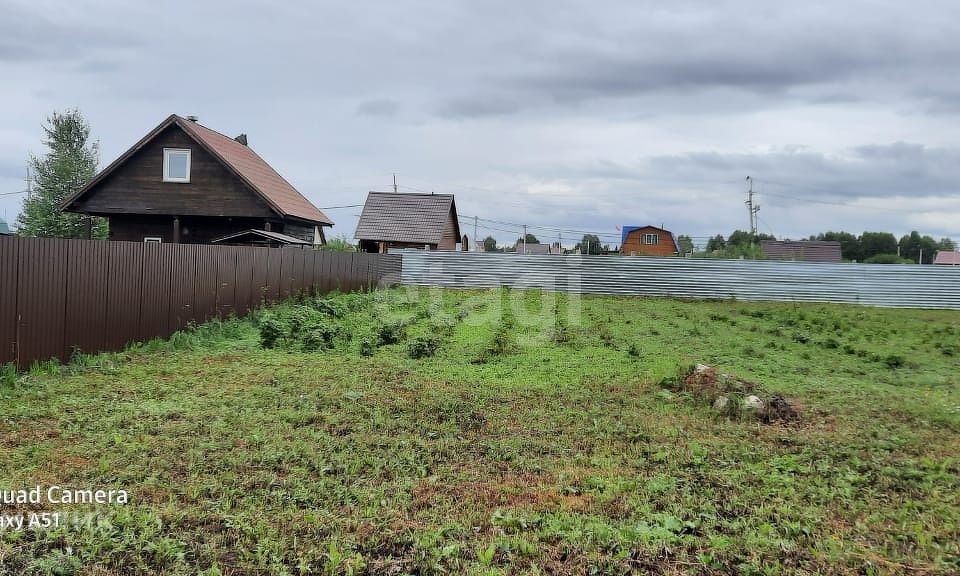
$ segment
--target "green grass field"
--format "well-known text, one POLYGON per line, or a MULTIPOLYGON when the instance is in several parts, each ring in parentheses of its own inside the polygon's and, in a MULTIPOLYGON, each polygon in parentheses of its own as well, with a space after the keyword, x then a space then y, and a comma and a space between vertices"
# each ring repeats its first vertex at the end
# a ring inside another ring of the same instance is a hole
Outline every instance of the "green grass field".
MULTIPOLYGON (((645 573, 682 574, 956 574, 960 565, 960 313, 837 306, 600 297, 559 297, 551 292, 396 290, 293 302, 243 319, 217 322, 118 354, 83 357, 66 366, 43 365, 22 376, 5 371, 0 386, 0 489, 40 486, 129 489, 131 502, 123 506, 61 505, 56 512, 94 513, 94 521, 44 530, 0 530, 0 574, 600 574, 645 573), (800 412, 799 420, 764 424, 746 415, 730 418, 675 385, 692 364, 700 362, 787 398, 800 412)), ((0 504, 7 514, 31 509, 0 504)))

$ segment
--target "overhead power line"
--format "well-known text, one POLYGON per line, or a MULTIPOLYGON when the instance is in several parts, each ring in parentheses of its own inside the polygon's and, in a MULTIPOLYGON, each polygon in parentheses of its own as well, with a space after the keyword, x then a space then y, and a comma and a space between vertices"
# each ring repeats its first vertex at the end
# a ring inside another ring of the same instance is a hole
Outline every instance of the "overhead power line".
MULTIPOLYGON (((771 192, 767 189, 762 190, 754 190, 755 194, 763 195, 792 200, 802 203, 808 203, 852 208, 901 213, 902 209, 847 202, 842 202, 805 197, 792 194, 788 194, 777 192, 771 192)), ((759 180, 753 179, 754 183, 765 184, 783 188, 790 188, 798 190, 804 190, 829 194, 835 194, 835 192, 827 189, 796 184, 791 184, 774 181, 766 179, 759 180)))

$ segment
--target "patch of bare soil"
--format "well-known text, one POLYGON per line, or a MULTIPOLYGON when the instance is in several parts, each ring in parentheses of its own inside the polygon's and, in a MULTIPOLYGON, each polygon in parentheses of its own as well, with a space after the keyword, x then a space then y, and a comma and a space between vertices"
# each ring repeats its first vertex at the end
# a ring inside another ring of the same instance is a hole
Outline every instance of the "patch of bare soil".
POLYGON ((716 368, 698 363, 676 380, 665 384, 667 388, 675 392, 688 394, 711 407, 721 415, 733 418, 752 418, 764 423, 784 422, 800 420, 800 415, 796 405, 781 395, 768 393, 758 384, 717 372, 716 368))

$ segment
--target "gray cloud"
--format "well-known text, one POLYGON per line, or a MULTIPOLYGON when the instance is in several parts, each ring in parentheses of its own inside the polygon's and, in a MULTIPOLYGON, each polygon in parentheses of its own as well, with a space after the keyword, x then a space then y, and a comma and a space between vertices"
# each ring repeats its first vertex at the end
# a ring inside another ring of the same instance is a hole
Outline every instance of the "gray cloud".
POLYGON ((119 30, 106 24, 93 21, 78 23, 64 22, 63 14, 43 13, 10 3, 4 5, 0 19, 0 62, 19 63, 53 61, 81 61, 86 56, 103 50, 112 51, 124 50, 137 46, 136 35, 131 31, 119 30))
MULTIPOLYGON (((955 106, 956 80, 941 74, 945 68, 954 69, 960 56, 960 45, 953 40, 960 29, 955 22, 928 26, 921 35, 911 24, 925 22, 928 14, 921 10, 897 10, 890 4, 873 15, 847 14, 835 5, 834 19, 817 20, 814 12, 781 7, 772 14, 752 14, 751 3, 736 3, 742 10, 732 10, 723 2, 696 18, 637 18, 635 29, 599 39, 537 46, 525 66, 509 66, 482 77, 482 89, 469 95, 452 96, 436 106, 440 116, 507 114, 548 106, 557 107, 578 106, 586 102, 661 96, 658 108, 670 109, 670 99, 679 94, 700 93, 707 97, 720 90, 759 95, 771 102, 793 99, 811 103, 852 103, 875 98, 893 101, 906 95, 918 104, 934 95, 928 108, 943 112, 955 106), (864 83, 879 84, 877 92, 869 92, 864 83)), ((743 98, 744 107, 755 105, 755 99, 743 98)))
MULTIPOLYGON (((12 158, 4 158, 0 157, 0 179, 9 179, 14 180, 18 178, 22 180, 25 176, 26 164, 25 158, 20 160, 19 162, 12 158)), ((15 190, 0 190, 0 193, 5 192, 12 192, 15 190)))
POLYGON ((453 99, 442 103, 438 108, 439 115, 446 118, 479 118, 514 114, 520 111, 524 106, 520 101, 497 97, 477 98, 466 97, 453 99))
MULTIPOLYGON (((960 181, 960 41, 960 7, 946 0, 775 3, 752 0, 655 1, 493 0, 488 2, 403 0, 371 9, 355 4, 330 5, 294 0, 270 7, 253 0, 145 3, 110 0, 41 3, 6 0, 0 11, 0 73, 10 81, 0 87, 0 101, 8 113, 0 130, 0 192, 20 186, 26 153, 42 150, 40 125, 52 110, 78 106, 85 113, 108 163, 170 113, 198 114, 204 123, 225 133, 249 133, 253 147, 320 206, 356 205, 370 188, 388 189, 395 171, 402 185, 455 194, 462 213, 516 223, 544 224, 615 234, 615 225, 653 221, 684 233, 710 235, 743 226, 743 177, 753 175, 762 196, 762 218, 774 233, 799 236, 829 228, 910 230, 960 236, 960 202, 953 184, 960 181)), ((353 232, 356 209, 330 214, 339 224, 333 234, 353 232)), ((15 219, 18 197, 0 197, 0 211, 15 219)))
POLYGON ((393 117, 397 115, 400 108, 399 103, 394 100, 388 99, 372 99, 360 103, 357 108, 357 113, 362 116, 385 117, 393 117))
POLYGON ((898 142, 893 144, 860 146, 829 155, 814 150, 799 148, 750 153, 694 152, 676 155, 652 156, 631 165, 604 163, 566 171, 568 178, 584 178, 632 183, 649 187, 668 181, 695 190, 745 190, 745 176, 752 176, 758 191, 792 203, 821 202, 845 203, 860 200, 881 208, 887 199, 896 197, 957 198, 960 179, 960 148, 930 148, 922 145, 898 142))

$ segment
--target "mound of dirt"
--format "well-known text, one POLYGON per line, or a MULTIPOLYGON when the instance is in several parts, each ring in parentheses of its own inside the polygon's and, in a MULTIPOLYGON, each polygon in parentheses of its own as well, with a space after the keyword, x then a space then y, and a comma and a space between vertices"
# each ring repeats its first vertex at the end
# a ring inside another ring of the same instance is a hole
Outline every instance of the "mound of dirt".
POLYGON ((668 388, 675 392, 688 394, 699 400, 722 415, 733 418, 751 417, 765 423, 795 420, 799 418, 798 410, 781 395, 767 393, 757 384, 718 372, 716 368, 703 364, 696 364, 675 381, 666 383, 668 388))

